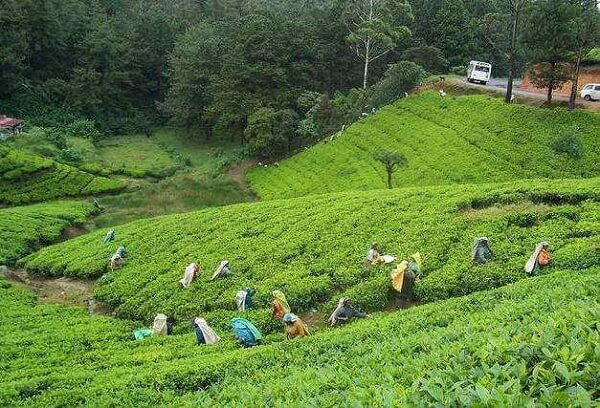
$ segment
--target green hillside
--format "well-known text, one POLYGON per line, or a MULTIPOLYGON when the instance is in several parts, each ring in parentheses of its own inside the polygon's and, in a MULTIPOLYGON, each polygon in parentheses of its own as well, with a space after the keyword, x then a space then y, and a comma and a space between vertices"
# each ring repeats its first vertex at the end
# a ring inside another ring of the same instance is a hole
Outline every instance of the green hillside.
POLYGON ((0 206, 25 204, 65 197, 81 196, 120 190, 125 186, 122 181, 95 176, 68 165, 61 164, 51 160, 10 149, 0 146, 0 206))
POLYGON ((424 257, 424 277, 415 287, 421 301, 432 301, 504 285, 526 277, 523 266, 538 241, 549 240, 556 256, 552 268, 573 268, 579 270, 600 264, 600 179, 518 182, 502 185, 469 185, 343 193, 239 205, 137 221, 117 228, 115 244, 106 246, 101 243, 105 231, 98 231, 42 250, 26 258, 24 264, 30 272, 50 276, 103 277, 95 295, 97 300, 116 310, 117 316, 149 321, 157 312, 165 312, 183 322, 200 312, 219 327, 224 327, 235 312, 234 294, 246 284, 258 288, 256 309, 249 314, 267 330, 277 329, 277 322, 270 317, 270 290, 280 288, 285 291, 292 306, 300 312, 315 308, 329 310, 341 295, 351 296, 360 307, 369 311, 383 309, 389 300, 389 268, 364 270, 362 264, 370 241, 377 241, 385 252, 405 257, 419 250, 424 257), (474 237, 489 236, 495 260, 483 266, 471 265, 470 247, 474 237), (193 261, 201 263, 204 268, 200 278, 189 289, 181 290, 177 284, 186 265, 193 261), (107 273, 107 260, 118 245, 126 246, 130 254, 124 268, 113 274, 107 273), (229 259, 236 275, 214 282, 207 281, 221 259, 229 259))
POLYGON ((37 204, 28 206, 0 209, 0 265, 13 262, 37 249, 40 245, 47 244, 59 237, 62 231, 70 225, 83 223, 94 211, 94 207, 89 203, 68 201, 37 204))
POLYGON ((244 350, 234 344, 230 334, 221 331, 222 341, 214 346, 195 347, 192 333, 135 342, 130 339, 133 324, 101 317, 91 317, 81 308, 38 305, 30 292, 13 288, 0 278, 0 308, 4 311, 0 323, 0 406, 238 406, 242 400, 246 406, 390 406, 590 406, 598 399, 597 374, 600 369, 598 354, 600 310, 600 270, 596 268, 583 272, 566 271, 523 281, 511 286, 385 315, 377 315, 342 328, 320 332, 301 341, 279 342, 244 350))
POLYGON ((356 123, 332 141, 321 143, 276 165, 255 168, 248 173, 247 179, 254 191, 262 198, 271 199, 350 190, 368 190, 385 188, 385 172, 383 166, 374 160, 373 153, 379 150, 399 151, 407 158, 407 165, 394 175, 394 187, 410 186, 494 182, 531 178, 591 177, 600 175, 600 141, 597 130, 600 126, 600 115, 583 111, 570 112, 563 109, 543 109, 522 105, 506 105, 500 99, 479 95, 441 98, 436 92, 427 93, 403 99, 356 123), (550 147, 562 139, 566 133, 573 134, 582 146, 583 157, 571 160, 550 147))

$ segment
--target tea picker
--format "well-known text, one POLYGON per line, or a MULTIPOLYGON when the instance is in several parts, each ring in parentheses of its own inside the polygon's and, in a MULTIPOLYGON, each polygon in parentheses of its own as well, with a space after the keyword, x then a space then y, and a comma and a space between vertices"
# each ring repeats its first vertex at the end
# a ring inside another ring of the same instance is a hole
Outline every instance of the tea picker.
POLYGON ((122 267, 125 258, 127 254, 126 248, 122 246, 117 249, 117 251, 111 256, 110 263, 111 271, 113 271, 122 267))
POLYGON ((368 268, 375 265, 384 264, 389 264, 393 262, 397 259, 395 256, 389 255, 383 255, 383 256, 379 254, 378 245, 377 243, 373 242, 370 247, 367 253, 365 266, 368 268))
POLYGON ((197 276, 200 270, 200 266, 199 265, 195 263, 190 263, 186 268, 184 272, 183 278, 179 281, 181 288, 186 288, 190 286, 193 281, 197 276))
POLYGON ((531 276, 536 274, 536 272, 545 267, 549 264, 550 260, 550 253, 549 246, 548 242, 544 241, 538 244, 535 249, 533 253, 527 262, 525 266, 525 270, 527 274, 531 276))
POLYGON ((410 260, 403 260, 391 274, 392 284, 393 287, 397 293, 396 302, 397 307, 401 307, 404 303, 412 301, 414 297, 413 294, 413 287, 416 280, 420 278, 422 259, 420 253, 417 252, 411 256, 410 260))
POLYGON ((236 297, 236 303, 238 311, 243 312, 247 310, 252 308, 253 302, 253 295, 255 294, 255 290, 245 286, 242 290, 237 292, 236 297))
POLYGON ((331 326, 338 326, 344 324, 352 318, 363 318, 368 316, 366 313, 360 312, 352 306, 352 300, 344 297, 339 300, 338 305, 334 311, 330 316, 328 320, 331 326))
POLYGON ((174 323, 174 319, 166 316, 165 314, 160 313, 155 316, 155 318, 153 322, 152 329, 142 328, 138 329, 133 332, 135 340, 141 340, 147 337, 153 336, 166 336, 172 334, 172 330, 174 323))
POLYGON ((262 335, 258 329, 249 321, 243 318, 235 318, 231 320, 231 326, 238 343, 245 347, 250 347, 254 346, 258 344, 262 338, 262 335))
POLYGON ((296 315, 292 313, 286 313, 283 318, 285 335, 288 340, 295 338, 299 338, 310 335, 307 325, 296 315))
POLYGON ((110 243, 110 242, 114 241, 116 234, 115 230, 113 229, 112 229, 108 231, 103 240, 103 243, 106 244, 110 243))
POLYGON ((196 340, 198 345, 205 344, 213 344, 219 341, 221 339, 215 332, 208 324, 205 319, 199 317, 195 317, 191 322, 193 328, 196 336, 196 340))
POLYGON ((272 301, 273 311, 273 317, 279 320, 282 320, 285 314, 291 312, 291 308, 288 303, 284 293, 279 290, 275 290, 271 293, 275 300, 272 301))
POLYGON ((223 259, 217 269, 214 273, 211 278, 211 280, 214 280, 222 278, 231 274, 232 272, 229 266, 229 261, 223 259))
POLYGON ((492 259, 492 255, 491 251, 489 247, 489 239, 486 237, 480 237, 475 239, 472 247, 471 256, 473 263, 478 264, 483 264, 487 262, 492 259))

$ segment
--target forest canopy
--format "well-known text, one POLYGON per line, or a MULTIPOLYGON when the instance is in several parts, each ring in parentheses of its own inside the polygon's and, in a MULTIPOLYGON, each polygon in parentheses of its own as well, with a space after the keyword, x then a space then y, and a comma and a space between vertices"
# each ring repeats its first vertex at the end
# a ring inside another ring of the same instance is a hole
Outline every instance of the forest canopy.
MULTIPOLYGON (((0 43, 0 111, 22 116, 35 126, 62 126, 81 118, 92 119, 105 134, 120 134, 135 131, 149 132, 151 128, 169 123, 206 137, 240 141, 256 156, 282 156, 333 132, 410 90, 428 75, 462 71, 471 59, 492 62, 496 77, 508 74, 510 58, 516 59, 515 70, 525 70, 525 51, 507 52, 507 37, 514 18, 513 2, 526 4, 526 0, 513 1, 469 0, 147 0, 2 0, 0 43), (365 12, 375 18, 364 20, 365 12)), ((520 18, 520 24, 528 24, 527 18, 520 18)))

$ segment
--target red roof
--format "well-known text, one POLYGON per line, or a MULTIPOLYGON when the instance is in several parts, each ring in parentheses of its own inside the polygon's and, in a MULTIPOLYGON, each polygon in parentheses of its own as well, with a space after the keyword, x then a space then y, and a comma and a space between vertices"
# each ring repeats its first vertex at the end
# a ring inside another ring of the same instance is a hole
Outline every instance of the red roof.
POLYGON ((8 129, 16 127, 22 123, 23 121, 18 119, 12 118, 2 115, 0 115, 0 128, 3 128, 8 129))

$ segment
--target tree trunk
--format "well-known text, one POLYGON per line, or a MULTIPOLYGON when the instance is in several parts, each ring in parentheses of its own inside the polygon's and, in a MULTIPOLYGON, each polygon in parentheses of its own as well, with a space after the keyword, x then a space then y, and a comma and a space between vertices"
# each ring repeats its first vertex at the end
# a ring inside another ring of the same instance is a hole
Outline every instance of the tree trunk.
POLYGON ((505 103, 511 103, 512 99, 514 77, 515 75, 515 65, 516 45, 518 26, 520 11, 515 10, 515 15, 514 15, 512 31, 511 36, 511 43, 509 55, 509 74, 506 93, 505 98, 505 103))
POLYGON ((363 83, 363 89, 367 89, 368 75, 369 62, 370 50, 370 40, 368 40, 365 47, 365 60, 364 64, 363 83))
POLYGON ((546 101, 548 105, 550 105, 552 101, 552 98, 553 88, 550 86, 547 91, 547 101, 546 101))
POLYGON ((392 173, 393 172, 389 171, 387 173, 387 180, 388 188, 391 189, 392 189, 392 173))
POLYGON ((577 54, 577 56, 574 76, 572 80, 572 84, 568 108, 571 110, 575 109, 576 105, 576 101, 578 89, 578 82, 580 71, 580 66, 582 53, 582 49, 580 47, 577 54))

